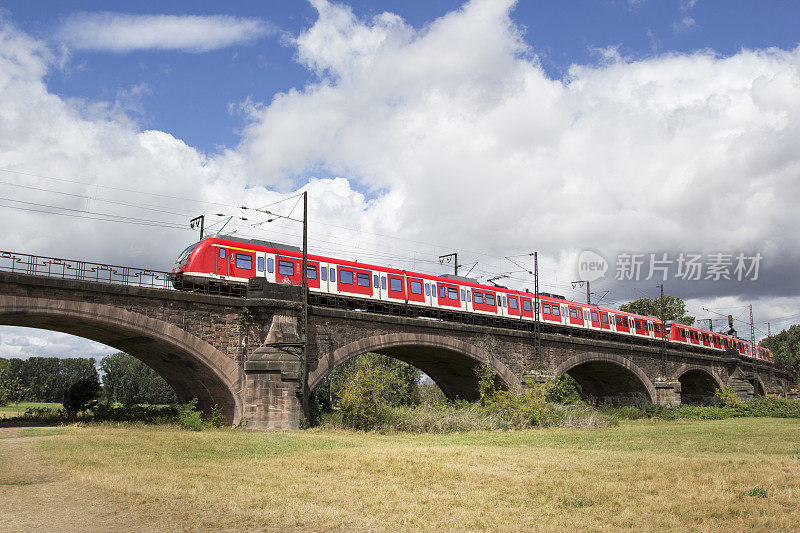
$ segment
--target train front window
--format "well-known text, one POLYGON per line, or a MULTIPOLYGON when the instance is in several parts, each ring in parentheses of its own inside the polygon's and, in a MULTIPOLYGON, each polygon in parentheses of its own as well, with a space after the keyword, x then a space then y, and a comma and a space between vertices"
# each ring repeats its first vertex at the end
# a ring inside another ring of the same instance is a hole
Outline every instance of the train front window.
POLYGON ((180 253, 175 263, 179 265, 183 265, 189 257, 192 252, 197 246, 199 242, 188 247, 180 253))

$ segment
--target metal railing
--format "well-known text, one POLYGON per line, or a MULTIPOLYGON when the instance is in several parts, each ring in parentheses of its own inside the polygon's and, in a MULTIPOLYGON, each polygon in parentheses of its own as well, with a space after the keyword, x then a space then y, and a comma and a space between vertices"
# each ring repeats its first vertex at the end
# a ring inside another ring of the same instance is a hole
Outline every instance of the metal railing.
POLYGON ((0 271, 46 277, 64 279, 167 290, 182 290, 201 293, 240 296, 244 294, 244 288, 220 283, 209 283, 205 285, 187 285, 179 278, 175 278, 171 272, 135 267, 98 263, 5 251, 0 251, 0 271))

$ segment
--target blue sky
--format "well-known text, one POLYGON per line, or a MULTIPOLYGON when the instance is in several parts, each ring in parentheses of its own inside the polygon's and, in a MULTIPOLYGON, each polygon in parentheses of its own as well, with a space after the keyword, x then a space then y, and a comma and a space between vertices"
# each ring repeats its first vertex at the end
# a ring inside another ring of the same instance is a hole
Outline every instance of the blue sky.
MULTIPOLYGON (((274 31, 252 41, 202 53, 166 50, 151 50, 116 53, 101 51, 71 50, 67 68, 52 71, 47 79, 50 89, 61 96, 115 101, 118 96, 141 127, 167 131, 195 147, 208 152, 237 145, 244 118, 235 105, 247 100, 268 103, 273 95, 317 80, 314 75, 295 61, 296 51, 281 40, 283 32, 296 36, 316 21, 316 11, 310 4, 298 1, 178 2, 29 1, 6 0, 2 7, 18 28, 59 48, 58 29, 68 16, 81 12, 192 15, 226 15, 266 21, 274 31), (145 89, 132 97, 123 96, 142 83, 145 89)), ((741 48, 794 47, 799 42, 800 4, 791 0, 759 2, 713 0, 675 1, 578 0, 574 1, 522 1, 512 11, 513 20, 525 30, 525 39, 550 77, 562 79, 570 65, 599 62, 598 49, 615 46, 624 57, 639 58, 671 52, 687 53, 708 48, 722 55, 736 54, 741 48)), ((400 1, 353 1, 347 3, 359 17, 369 18, 386 10, 397 14, 417 29, 463 5, 457 0, 431 0, 422 2, 400 1)))
MULTIPOLYGON (((505 257, 539 251, 543 290, 583 299, 583 290, 572 288, 579 254, 591 249, 613 263, 619 253, 763 254, 764 260, 758 282, 670 279, 666 290, 687 299, 691 313, 704 318, 703 308, 743 310, 753 302, 759 328, 771 318, 773 331, 797 321, 800 298, 795 213, 800 197, 800 7, 797 1, 747 2, 701 0, 531 1, 363 1, 329 4, 322 0, 228 2, 81 2, 5 0, 0 9, 0 223, 6 230, 1 248, 42 255, 163 269, 196 237, 187 220, 201 213, 217 228, 241 206, 262 206, 303 190, 310 191, 310 247, 319 253, 438 274, 438 255, 458 251, 463 264, 479 263, 471 274, 482 280, 515 270, 505 257), (104 220, 76 215, 76 210, 107 214, 104 220), (145 230, 129 220, 164 222, 145 230)), ((104 354, 110 349, 59 334, 0 327, 0 356, 104 354)), ((655 290, 653 280, 619 281, 609 275, 591 285, 611 307, 655 290)), ((225 229, 238 235, 297 244, 298 225, 233 221, 225 229)), ((505 281, 521 289, 531 281, 518 270, 505 281)))

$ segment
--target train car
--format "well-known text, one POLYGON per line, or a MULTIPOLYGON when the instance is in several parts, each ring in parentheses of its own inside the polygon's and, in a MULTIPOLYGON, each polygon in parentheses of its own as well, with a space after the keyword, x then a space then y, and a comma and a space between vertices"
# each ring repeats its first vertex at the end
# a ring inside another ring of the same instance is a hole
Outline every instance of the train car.
MULTIPOLYGON (((527 321, 534 321, 535 296, 531 293, 502 287, 482 285, 476 279, 447 275, 438 276, 308 254, 306 275, 310 292, 367 300, 372 300, 527 321)), ((262 277, 273 283, 299 285, 302 281, 302 251, 296 247, 261 240, 214 236, 193 244, 180 253, 172 269, 172 282, 176 289, 189 290, 215 285, 244 288, 251 277, 262 277)), ((539 312, 542 324, 605 333, 658 342, 663 332, 668 342, 718 352, 734 350, 745 358, 773 363, 770 350, 729 336, 677 323, 663 324, 656 318, 574 302, 555 295, 541 294, 539 312)))

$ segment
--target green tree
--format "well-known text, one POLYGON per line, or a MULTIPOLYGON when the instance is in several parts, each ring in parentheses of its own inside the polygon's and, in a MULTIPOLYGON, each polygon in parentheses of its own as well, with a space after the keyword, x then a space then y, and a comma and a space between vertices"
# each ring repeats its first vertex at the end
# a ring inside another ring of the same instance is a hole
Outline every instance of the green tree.
POLYGON ((174 391, 163 378, 143 362, 127 354, 120 352, 104 357, 99 364, 103 374, 103 395, 105 401, 130 405, 138 403, 161 404, 177 403, 178 399, 174 391))
MULTIPOLYGON (((681 298, 665 294, 663 303, 665 311, 665 321, 675 321, 687 325, 694 325, 695 317, 687 315, 684 301, 681 298)), ((621 311, 661 318, 662 301, 660 297, 658 298, 641 298, 620 306, 621 311)))
POLYGON ((24 399, 28 401, 51 402, 60 402, 67 388, 76 381, 95 372, 95 360, 91 358, 65 358, 43 357, 31 357, 27 359, 9 359, 9 371, 12 378, 19 378, 27 390, 24 399))
POLYGON ((784 330, 779 333, 763 339, 760 344, 772 351, 777 366, 791 371, 800 372, 800 325, 792 325, 788 330, 784 330))
POLYGON ((23 383, 18 377, 5 377, 0 384, 0 396, 7 398, 7 400, 15 404, 18 417, 19 415, 19 404, 24 400, 28 390, 23 383))
POLYGON ((79 412, 85 410, 90 409, 96 406, 102 391, 98 375, 96 372, 91 375, 83 377, 68 387, 64 395, 62 403, 67 415, 68 421, 74 421, 79 412))
POLYGON ((11 379, 10 378, 9 367, 10 365, 8 360, 0 358, 0 406, 3 406, 7 404, 9 400, 7 393, 6 386, 7 380, 11 379))

